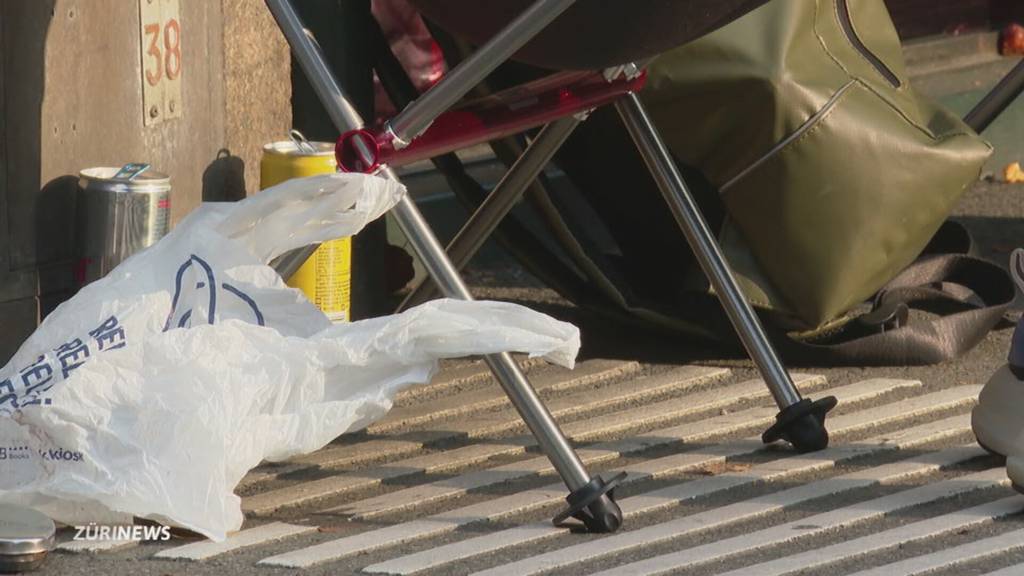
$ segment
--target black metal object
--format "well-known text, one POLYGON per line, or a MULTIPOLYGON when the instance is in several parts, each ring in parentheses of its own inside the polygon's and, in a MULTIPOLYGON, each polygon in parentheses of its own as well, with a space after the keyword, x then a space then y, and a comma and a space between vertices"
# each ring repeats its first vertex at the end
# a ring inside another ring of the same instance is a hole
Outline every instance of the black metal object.
POLYGON ((596 533, 608 533, 617 531, 623 522, 622 513, 614 498, 614 490, 626 476, 626 472, 621 472, 606 482, 601 476, 594 476, 589 483, 572 492, 566 499, 569 506, 553 518, 553 525, 560 527, 565 527, 565 521, 572 517, 582 522, 589 532, 596 533))
POLYGON ((836 406, 838 402, 834 396, 828 396, 815 401, 805 398, 798 402, 783 409, 776 417, 776 422, 762 434, 762 442, 769 443, 779 440, 788 441, 798 452, 803 453, 821 450, 828 446, 829 438, 825 425, 825 420, 828 412, 836 406))
POLYGON ((1024 90, 1024 58, 963 118, 966 124, 979 133, 985 130, 1024 90))

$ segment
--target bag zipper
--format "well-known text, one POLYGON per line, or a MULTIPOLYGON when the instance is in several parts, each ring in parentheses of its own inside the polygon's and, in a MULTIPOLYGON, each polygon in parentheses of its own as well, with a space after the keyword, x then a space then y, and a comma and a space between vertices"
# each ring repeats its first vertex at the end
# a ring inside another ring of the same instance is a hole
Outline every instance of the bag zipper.
POLYGON ((837 13, 840 24, 846 36, 856 50, 861 53, 876 70, 887 81, 895 88, 901 88, 901 81, 891 69, 863 43, 857 34, 853 26, 848 4, 848 0, 837 0, 837 13))
POLYGON ((742 170, 719 188, 720 194, 724 194, 727 190, 757 168, 771 159, 777 154, 818 124, 821 119, 832 110, 847 91, 857 84, 858 80, 853 79, 849 81, 833 94, 825 104, 792 133, 778 142, 764 155, 742 170))

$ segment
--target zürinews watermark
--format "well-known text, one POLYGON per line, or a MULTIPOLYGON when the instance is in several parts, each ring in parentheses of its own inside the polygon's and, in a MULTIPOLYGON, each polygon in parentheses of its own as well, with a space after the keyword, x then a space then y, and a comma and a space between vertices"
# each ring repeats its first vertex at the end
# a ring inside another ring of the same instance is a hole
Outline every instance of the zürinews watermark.
POLYGON ((91 523, 86 526, 75 526, 76 531, 73 540, 96 541, 167 541, 171 539, 170 528, 166 526, 150 525, 118 525, 114 526, 91 523))

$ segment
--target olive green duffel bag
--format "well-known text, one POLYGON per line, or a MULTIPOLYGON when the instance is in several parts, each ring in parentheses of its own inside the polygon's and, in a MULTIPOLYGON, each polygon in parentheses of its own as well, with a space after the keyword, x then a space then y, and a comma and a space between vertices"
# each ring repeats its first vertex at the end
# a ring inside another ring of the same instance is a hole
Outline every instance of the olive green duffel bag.
POLYGON ((951 112, 914 93, 905 70, 900 43, 882 0, 778 0, 699 40, 656 59, 643 96, 666 142, 682 161, 699 169, 719 191, 728 215, 720 231, 721 244, 752 302, 795 328, 815 329, 873 295, 918 256, 966 189, 978 176, 991 148, 951 112))

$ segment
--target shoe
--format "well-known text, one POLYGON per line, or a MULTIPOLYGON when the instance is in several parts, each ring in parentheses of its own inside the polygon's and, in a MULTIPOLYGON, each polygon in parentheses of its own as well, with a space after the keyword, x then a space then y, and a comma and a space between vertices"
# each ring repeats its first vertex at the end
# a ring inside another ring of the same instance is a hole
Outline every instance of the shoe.
MULTIPOLYGON (((1024 339, 1024 316, 1018 322, 1012 337, 1007 364, 1001 367, 984 386, 980 394, 978 403, 972 412, 972 428, 979 445, 991 453, 1007 458, 1007 473, 1015 488, 1024 494, 1024 339)), ((1010 257, 1010 270, 1019 289, 1024 290, 1024 250, 1016 249, 1010 257)))
MULTIPOLYGON (((1005 458, 1018 451, 1024 452, 1024 446, 1017 441, 1024 431, 1024 418, 1021 411, 1024 406, 1024 380, 1020 379, 1010 370, 1009 365, 1005 365, 996 372, 985 385, 980 394, 978 403, 972 411, 972 428, 979 444, 986 450, 1005 458)), ((1023 331, 1019 326, 1016 333, 1023 331)))
POLYGON ((1010 478, 1012 487, 1018 492, 1024 494, 1024 457, 1020 456, 1011 456, 1007 458, 1006 466, 1008 477, 1010 478))

